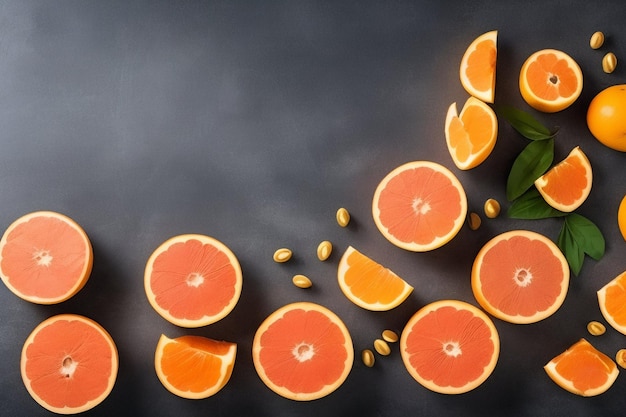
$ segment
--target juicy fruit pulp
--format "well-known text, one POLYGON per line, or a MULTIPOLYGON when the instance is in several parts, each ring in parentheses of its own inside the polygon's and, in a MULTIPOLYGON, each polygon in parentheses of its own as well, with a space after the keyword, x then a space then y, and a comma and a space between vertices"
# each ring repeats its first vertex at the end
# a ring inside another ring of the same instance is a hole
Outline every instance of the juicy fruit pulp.
POLYGON ((378 186, 374 195, 372 207, 374 221, 379 230, 392 244, 409 251, 422 252, 431 250, 441 247, 455 236, 464 224, 467 212, 467 197, 461 184, 455 175, 442 165, 428 161, 413 161, 400 166, 389 173, 378 186))
POLYGON ((62 414, 72 414, 89 410, 102 402, 110 393, 116 380, 118 368, 118 355, 116 347, 110 335, 97 323, 84 317, 71 314, 63 314, 49 318, 35 328, 25 342, 21 357, 21 372, 24 383, 31 396, 42 406, 51 411, 62 414))
POLYGON ((557 311, 564 301, 569 284, 569 267, 565 258, 557 246, 545 236, 534 232, 523 230, 515 230, 500 234, 485 244, 476 257, 472 268, 471 285, 475 298, 484 309, 497 318, 513 323, 523 324, 532 323, 545 319, 557 311))
POLYGON ((338 280, 340 288, 347 298, 359 306, 368 310, 377 311, 387 311, 400 305, 412 292, 413 288, 393 272, 379 264, 350 246, 343 255, 338 268, 338 280))
POLYGON ((230 379, 234 365, 237 349, 236 344, 224 341, 218 341, 199 336, 189 335, 171 339, 161 334, 155 353, 155 368, 158 378, 167 390, 183 398, 192 399, 202 399, 210 397, 220 391, 230 379))
POLYGON ((593 136, 600 142, 606 146, 617 151, 626 152, 626 84, 621 84, 608 87, 596 95, 592 100, 589 105, 586 118, 588 127, 593 136))
POLYGON ((486 103, 493 103, 495 94, 496 61, 497 59, 497 31, 490 31, 480 36, 473 41, 466 50, 462 58, 460 66, 460 77, 461 83, 465 89, 469 94, 486 103))
POLYGON ((592 346, 584 337, 564 352, 552 359, 544 368, 549 377, 560 386, 571 393, 586 397, 598 395, 607 391, 613 384, 617 377, 619 372, 613 360, 592 346))
POLYGON ((239 263, 234 254, 224 244, 209 236, 191 234, 176 236, 166 241, 156 249, 147 262, 144 280, 145 291, 152 306, 160 315, 170 322, 182 327, 201 327, 218 321, 232 311, 239 299, 242 286, 242 275, 239 263))
POLYGON ((597 293, 600 309, 602 314, 605 319, 611 326, 622 334, 626 335, 626 272, 623 272, 616 277, 600 289, 597 293))
POLYGON ((446 117, 445 128, 445 136, 448 149, 456 166, 462 170, 472 169, 484 162, 494 149, 497 137, 498 128, 497 117, 491 107, 474 97, 470 97, 463 106, 461 113, 457 114, 456 102, 450 106, 446 117))
POLYGON ((333 392, 344 382, 351 370, 354 358, 354 352, 351 337, 343 322, 332 312, 323 306, 306 302, 299 302, 284 306, 273 313, 259 326, 253 341, 253 362, 259 376, 272 391, 286 398, 299 401, 307 401, 321 398, 333 392))
POLYGON ((15 294, 21 298, 37 304, 54 304, 67 300, 77 293, 86 283, 91 272, 93 260, 92 246, 84 230, 73 220, 62 214, 48 211, 40 211, 27 214, 14 221, 5 232, 0 242, 0 274, 4 283, 15 294))
POLYGON ((530 106, 537 110, 550 113, 564 110, 576 101, 582 92, 583 80, 582 71, 576 62, 568 55, 561 51, 553 49, 546 49, 535 52, 527 59, 521 69, 519 83, 520 91, 523 98, 530 106))
POLYGON ((446 394, 458 394, 467 392, 477 387, 485 381, 493 371, 498 360, 500 343, 496 328, 487 315, 477 308, 467 303, 455 300, 443 300, 424 306, 408 322, 401 335, 400 346, 402 359, 408 371, 420 384, 433 391, 446 394))

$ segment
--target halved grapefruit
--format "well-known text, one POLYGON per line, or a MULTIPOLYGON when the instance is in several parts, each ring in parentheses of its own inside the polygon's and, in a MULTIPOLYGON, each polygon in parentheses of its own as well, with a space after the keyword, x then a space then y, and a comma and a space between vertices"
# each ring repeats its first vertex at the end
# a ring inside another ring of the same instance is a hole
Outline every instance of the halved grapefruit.
POLYGON ((181 327, 200 327, 216 322, 230 313, 238 302, 242 288, 242 274, 239 262, 231 250, 221 242, 209 236, 194 234, 174 236, 161 244, 150 257, 146 266, 144 280, 145 291, 152 307, 166 320, 181 327))
POLYGON ((67 300, 77 293, 86 283, 92 270, 93 258, 92 246, 84 230, 72 219, 62 214, 50 211, 38 211, 21 216, 10 225, 0 240, 0 276, 7 287, 17 296, 32 303, 43 304, 54 304, 67 300))
POLYGON ((261 380, 274 392, 286 398, 299 401, 306 401, 318 399, 330 394, 341 386, 352 369, 354 354, 352 340, 347 328, 338 316, 328 309, 318 304, 306 302, 296 302, 280 308, 265 319, 256 332, 252 348, 254 366, 261 380))

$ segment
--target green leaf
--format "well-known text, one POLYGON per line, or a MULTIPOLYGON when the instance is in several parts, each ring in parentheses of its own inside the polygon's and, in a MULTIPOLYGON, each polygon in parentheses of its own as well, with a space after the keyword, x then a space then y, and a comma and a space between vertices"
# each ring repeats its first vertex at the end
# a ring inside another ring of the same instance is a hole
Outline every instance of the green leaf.
POLYGON ((576 213, 570 213, 565 219, 565 225, 583 252, 596 260, 600 260, 603 256, 605 251, 605 240, 599 228, 591 221, 585 217, 576 213))
POLYGON ((553 138, 557 132, 552 133, 530 114, 521 110, 508 106, 502 106, 497 109, 498 114, 506 119, 513 128, 526 138, 532 140, 543 140, 553 138))
POLYGON ((581 270, 584 260, 584 252, 577 242, 567 226, 567 222, 564 222, 559 235, 557 244, 563 253, 573 274, 577 276, 581 270))
POLYGON ((526 192, 514 201, 510 206, 507 213, 510 218, 521 219, 540 219, 556 217, 562 217, 568 214, 552 208, 544 199, 537 189, 533 187, 526 192))
POLYGON ((550 138, 545 140, 530 142, 522 151, 515 160, 510 171, 507 182, 506 194, 509 201, 512 201, 519 197, 533 185, 535 180, 545 173, 552 163, 554 156, 554 139, 550 138))

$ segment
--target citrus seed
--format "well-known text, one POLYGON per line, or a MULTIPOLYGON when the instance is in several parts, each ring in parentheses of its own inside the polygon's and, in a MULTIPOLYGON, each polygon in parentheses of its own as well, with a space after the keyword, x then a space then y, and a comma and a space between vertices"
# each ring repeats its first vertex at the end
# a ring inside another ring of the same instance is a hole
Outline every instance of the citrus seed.
POLYGON ((332 251, 332 243, 329 241, 322 241, 318 246, 317 251, 317 255, 319 260, 323 261, 327 260, 330 256, 332 251))
POLYGON ((376 339, 374 342, 374 349, 380 354, 384 356, 388 356, 391 352, 391 350, 388 344, 385 340, 380 339, 376 339))
POLYGON ((292 279, 293 284, 298 287, 301 288, 309 288, 313 285, 312 284, 311 280, 307 277, 305 275, 297 274, 292 279))
POLYGON ((375 357, 373 353, 370 349, 363 349, 361 357, 363 362, 365 366, 369 367, 373 367, 375 362, 375 357))
POLYGON ((398 341, 398 335, 392 330, 387 329, 382 332, 382 336, 383 340, 390 343, 394 343, 398 341))
POLYGON ((286 248, 281 248, 277 250, 276 250, 273 256, 273 260, 276 262, 281 263, 287 262, 292 256, 292 252, 290 249, 286 248))
POLYGON ((348 224, 350 220, 350 215, 347 209, 346 209, 342 207, 337 210, 336 217, 337 223, 342 227, 346 227, 348 224))

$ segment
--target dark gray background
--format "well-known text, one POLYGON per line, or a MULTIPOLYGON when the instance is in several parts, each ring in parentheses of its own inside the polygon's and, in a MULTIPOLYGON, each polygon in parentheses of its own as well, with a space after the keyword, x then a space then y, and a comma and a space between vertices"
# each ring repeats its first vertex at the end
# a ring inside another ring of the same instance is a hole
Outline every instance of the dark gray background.
POLYGON ((94 269, 87 286, 69 301, 51 307, 28 304, 0 286, 0 415, 49 415, 30 398, 20 378, 19 363, 23 341, 39 322, 55 313, 80 313, 99 321, 113 335, 120 353, 120 373, 111 395, 87 415, 206 416, 433 416, 545 416, 622 415, 626 405, 626 378, 623 374, 606 394, 583 400, 557 387, 543 372, 543 365, 583 336, 610 356, 626 345, 626 337, 611 329, 598 339, 586 334, 587 321, 601 319, 595 291, 624 270, 624 242, 617 228, 616 209, 626 190, 625 156, 596 143, 585 126, 585 112, 590 99, 603 87, 624 82, 626 55, 625 7, 621 1, 472 1, 281 1, 277 2, 123 1, 0 1, 0 228, 28 212, 42 209, 59 211, 77 220, 88 233, 94 248, 94 269), (556 144, 556 161, 579 144, 590 158, 595 174, 591 195, 578 212, 598 223, 608 241, 606 255, 599 263, 587 258, 580 276, 573 276, 567 300, 555 316, 533 325, 513 325, 495 319, 501 338, 501 355, 494 373, 482 386, 465 395, 445 396, 428 391, 412 379, 403 366, 397 346, 371 370, 357 360, 345 384, 328 397, 309 403, 292 402, 272 393, 257 376, 251 360, 251 342, 257 326, 275 309, 292 301, 311 300, 333 309, 350 328, 357 356, 387 327, 400 332, 410 316, 425 303, 448 297, 475 303, 470 286, 471 263, 480 247, 497 233, 523 227, 557 238, 560 220, 514 221, 504 216, 485 222, 477 233, 465 227, 451 243, 430 253, 414 254, 394 247, 379 234, 371 218, 371 201, 376 184, 392 169, 409 160, 428 159, 452 168, 465 186, 471 210, 480 211, 486 198, 498 198, 506 211, 505 182, 512 161, 527 142, 501 120, 498 142, 488 161, 467 173, 456 170, 446 150, 443 126, 448 105, 468 98, 457 77, 461 54, 475 37, 492 29, 499 29, 496 102, 530 110, 520 98, 517 79, 523 60, 538 49, 557 47, 577 59, 585 75, 582 97, 566 111, 551 115, 533 113, 549 127, 561 127, 556 144), (143 270, 148 256, 163 240, 180 233, 206 233, 226 243, 240 259, 244 275, 243 295, 234 311, 220 322, 189 331, 169 324, 152 310, 143 291, 143 270), (198 401, 182 400, 163 389, 153 370, 153 353, 161 332, 171 337, 192 333, 239 343, 235 369, 229 384, 214 397, 198 401), (349 244, 389 267, 416 287, 413 295, 397 309, 380 314, 354 307, 340 292, 335 277, 338 258, 349 244), (327 239, 336 244, 332 258, 324 264, 314 257, 318 242, 327 239), (618 56, 618 70, 609 76, 601 71, 601 57, 610 50, 618 56), (271 261, 274 249, 285 246, 295 251, 294 260, 282 266, 271 261), (606 46, 598 52, 588 47, 589 36, 598 29, 608 34, 606 46), (315 284, 311 290, 296 289, 289 280, 294 273, 307 274, 315 284), (333 215, 343 205, 354 217, 348 229, 338 228, 333 215))

